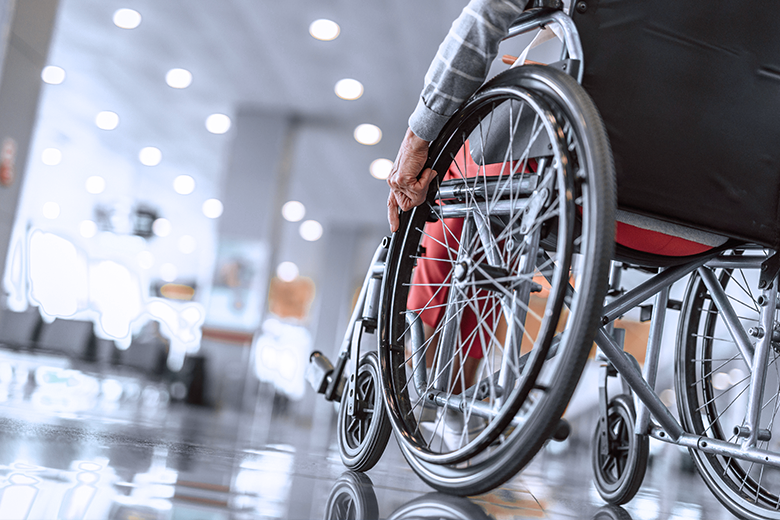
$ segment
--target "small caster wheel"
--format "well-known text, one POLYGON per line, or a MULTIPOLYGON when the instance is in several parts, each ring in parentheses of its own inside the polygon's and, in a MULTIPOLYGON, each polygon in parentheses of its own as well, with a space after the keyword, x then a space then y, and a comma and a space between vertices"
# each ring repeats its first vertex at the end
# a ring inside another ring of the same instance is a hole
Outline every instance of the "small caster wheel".
POLYGON ((378 502, 373 487, 373 483, 367 475, 351 471, 347 471, 336 480, 327 499, 324 518, 328 520, 361 519, 372 519, 379 518, 378 502))
POLYGON ((619 506, 611 505, 607 505, 598 510, 592 520, 632 520, 632 516, 625 510, 619 506))
POLYGON ((419 520, 426 519, 449 520, 490 520, 494 517, 488 515, 483 508, 465 497, 448 495, 443 493, 436 492, 421 496, 405 504, 393 512, 386 520, 419 520))
POLYGON ((368 471, 378 462, 386 447, 391 431, 389 419, 384 409, 378 358, 375 352, 370 352, 362 357, 356 371, 354 383, 348 383, 343 393, 339 410, 337 430, 340 453, 342 461, 347 468, 356 471, 368 471), (351 397, 351 391, 356 393, 356 403, 353 416, 348 414, 348 401, 351 397))
POLYGON ((647 466, 649 447, 649 437, 645 435, 635 435, 634 430, 636 416, 631 398, 626 395, 618 395, 610 401, 607 412, 607 429, 601 429, 601 422, 606 418, 601 418, 594 434, 592 449, 592 463, 597 490, 605 501, 614 505, 621 505, 630 501, 636 494, 644 478, 647 466))

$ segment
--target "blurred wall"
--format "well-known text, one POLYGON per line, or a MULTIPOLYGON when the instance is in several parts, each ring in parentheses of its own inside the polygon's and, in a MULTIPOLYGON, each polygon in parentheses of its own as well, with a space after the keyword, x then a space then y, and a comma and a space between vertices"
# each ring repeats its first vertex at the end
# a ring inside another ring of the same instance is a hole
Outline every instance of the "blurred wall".
MULTIPOLYGON (((0 185, 0 273, 4 273, 13 226, 23 179, 33 127, 35 122, 41 85, 41 72, 46 63, 52 33, 58 6, 58 0, 0 0, 0 55, 3 59, 0 75, 0 152, 9 138, 15 143, 11 181, 0 185)), ((1 311, 5 304, 0 304, 1 311)))

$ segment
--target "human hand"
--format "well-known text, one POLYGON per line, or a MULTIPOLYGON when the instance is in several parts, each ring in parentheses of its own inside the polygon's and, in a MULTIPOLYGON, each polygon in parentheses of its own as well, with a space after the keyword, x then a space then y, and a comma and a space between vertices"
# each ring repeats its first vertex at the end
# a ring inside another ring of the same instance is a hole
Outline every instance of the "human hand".
POLYGON ((407 130, 387 182, 390 187, 390 192, 387 203, 388 209, 388 219, 392 233, 397 231, 400 224, 398 210, 408 211, 422 203, 425 199, 430 182, 435 178, 436 174, 432 169, 427 168, 423 171, 428 153, 428 142, 416 136, 410 129, 407 130))

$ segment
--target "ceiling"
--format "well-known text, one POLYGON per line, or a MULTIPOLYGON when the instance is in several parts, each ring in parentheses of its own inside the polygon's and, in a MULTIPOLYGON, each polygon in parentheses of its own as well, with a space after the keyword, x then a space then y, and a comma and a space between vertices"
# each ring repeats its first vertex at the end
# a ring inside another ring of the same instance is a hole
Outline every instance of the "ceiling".
POLYGON ((121 1, 63 0, 48 62, 64 68, 68 76, 62 85, 48 86, 44 95, 57 98, 55 118, 62 122, 52 139, 71 142, 89 136, 112 153, 134 161, 140 148, 153 145, 162 150, 164 159, 158 170, 169 169, 191 174, 201 188, 218 190, 220 176, 224 173, 231 134, 217 136, 206 132, 205 117, 218 111, 232 116, 239 110, 286 112, 301 117, 305 126, 320 137, 297 151, 293 169, 294 185, 303 191, 298 197, 311 209, 310 215, 326 222, 351 219, 353 203, 379 204, 379 212, 360 211, 368 220, 383 221, 385 184, 368 176, 369 162, 378 157, 393 159, 408 117, 415 104, 427 65, 461 6, 449 0, 332 1, 198 0, 131 0, 121 1), (308 34, 309 23, 323 17, 335 20, 341 27, 340 37, 330 42, 317 41, 308 34), (356 143, 352 137, 354 127, 367 121, 381 127, 385 138, 377 145, 369 147, 356 143), (366 93, 356 101, 343 101, 334 94, 334 83, 347 76, 363 82, 366 93), (113 12, 122 7, 133 8, 142 14, 142 23, 134 30, 119 29, 112 22, 113 12), (165 73, 176 66, 193 72, 192 86, 178 91, 165 85, 165 73), (94 127, 94 113, 108 109, 120 114, 120 127, 109 133, 94 127), (327 207, 317 212, 317 194, 332 194, 327 207))
MULTIPOLYGON (((67 78, 59 85, 44 85, 27 172, 27 183, 36 187, 23 195, 21 212, 35 225, 71 238, 88 252, 92 247, 79 236, 79 223, 94 217, 95 205, 111 206, 118 212, 117 221, 141 201, 157 209, 173 223, 172 238, 187 234, 197 238, 199 251, 215 251, 217 225, 200 211, 204 200, 220 196, 236 126, 223 135, 210 134, 205 127, 206 116, 221 112, 233 118, 240 112, 281 112, 299 117, 303 124, 294 155, 288 197, 305 203, 308 217, 320 221, 327 231, 332 226, 361 226, 386 231, 386 183, 369 176, 369 164, 376 158, 393 159, 422 86, 422 79, 438 46, 465 3, 448 0, 291 0, 280 2, 264 0, 62 0, 47 63, 64 68, 67 78), (309 36, 309 24, 319 18, 334 19, 341 27, 340 37, 327 43, 309 36), (334 94, 334 84, 343 77, 362 81, 366 91, 358 101, 344 101, 334 94), (383 130, 383 139, 375 146, 359 145, 351 134, 360 123, 373 123, 383 130), (137 9, 143 19, 136 29, 119 29, 111 20, 119 8, 137 9), (167 70, 184 67, 194 75, 191 86, 174 90, 164 82, 167 70), (121 122, 114 131, 99 130, 94 116, 105 109, 118 113, 121 122), (158 166, 143 166, 138 160, 139 149, 153 145, 163 152, 158 166), (185 196, 173 192, 173 179, 183 173, 195 178, 195 192, 185 196), (84 188, 87 177, 101 174, 106 180, 105 192, 90 196, 84 188), (41 216, 41 206, 48 200, 60 200, 61 214, 54 222, 41 216), (52 146, 62 151, 62 161, 55 167, 40 162, 42 151, 52 146)), ((154 254, 168 259, 190 278, 211 277, 213 265, 202 256, 177 252, 174 239, 154 244, 154 254)), ((509 50, 519 53, 525 42, 512 41, 509 50)), ((137 244, 126 249, 152 246, 137 244)))

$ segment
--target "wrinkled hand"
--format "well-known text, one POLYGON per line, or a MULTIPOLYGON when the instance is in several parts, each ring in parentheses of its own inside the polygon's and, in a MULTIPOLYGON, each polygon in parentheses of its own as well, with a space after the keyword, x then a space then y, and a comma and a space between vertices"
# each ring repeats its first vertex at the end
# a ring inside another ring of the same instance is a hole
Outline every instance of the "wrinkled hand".
POLYGON ((400 225, 398 210, 408 211, 419 205, 425 200, 429 184, 436 177, 436 172, 429 168, 423 170, 428 154, 428 142, 420 139, 408 128, 387 182, 390 187, 390 192, 387 203, 388 209, 388 219, 392 233, 397 231, 400 225))

